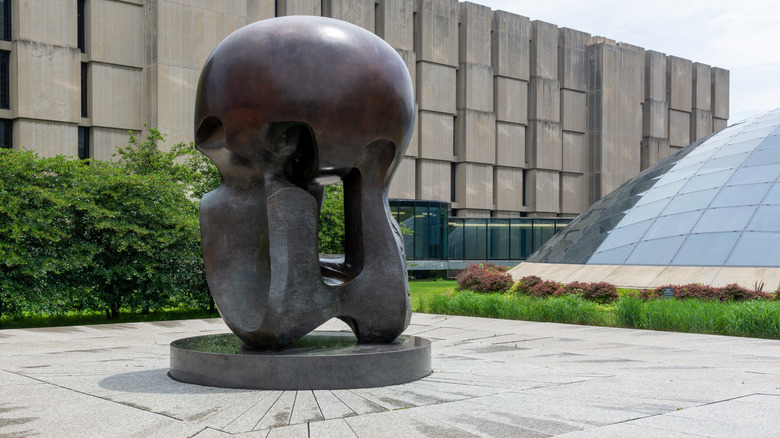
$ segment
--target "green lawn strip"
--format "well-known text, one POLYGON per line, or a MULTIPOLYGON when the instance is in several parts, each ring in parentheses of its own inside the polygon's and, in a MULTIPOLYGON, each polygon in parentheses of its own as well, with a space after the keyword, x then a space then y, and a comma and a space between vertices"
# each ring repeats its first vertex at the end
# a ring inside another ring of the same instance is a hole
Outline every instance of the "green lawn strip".
POLYGON ((631 294, 624 294, 619 300, 607 305, 596 304, 577 295, 558 297, 539 298, 522 295, 476 293, 466 291, 431 296, 418 311, 429 313, 497 318, 544 322, 550 322, 682 332, 780 339, 780 302, 758 300, 739 302, 723 302, 694 299, 661 299, 644 301, 631 294))
POLYGON ((85 325, 144 322, 212 318, 220 317, 218 313, 210 313, 206 310, 164 309, 153 311, 145 314, 124 309, 120 312, 119 318, 109 320, 103 312, 92 312, 84 313, 70 312, 60 315, 24 314, 20 316, 3 316, 0 320, 0 329, 12 329, 85 325))
MULTIPOLYGON (((169 308, 152 311, 147 314, 143 314, 125 309, 121 311, 118 319, 107 319, 104 312, 69 312, 59 315, 51 315, 27 313, 20 315, 5 315, 0 318, 0 329, 12 329, 102 324, 194 319, 219 317, 219 313, 210 313, 204 310, 192 310, 169 308)), ((419 307, 420 299, 424 302, 436 295, 452 293, 457 283, 453 280, 419 280, 410 282, 411 299, 413 308, 419 307)))
POLYGON ((457 282, 454 280, 446 280, 438 279, 436 280, 417 280, 409 282, 412 307, 413 311, 420 311, 431 298, 443 294, 451 294, 457 286, 457 282))

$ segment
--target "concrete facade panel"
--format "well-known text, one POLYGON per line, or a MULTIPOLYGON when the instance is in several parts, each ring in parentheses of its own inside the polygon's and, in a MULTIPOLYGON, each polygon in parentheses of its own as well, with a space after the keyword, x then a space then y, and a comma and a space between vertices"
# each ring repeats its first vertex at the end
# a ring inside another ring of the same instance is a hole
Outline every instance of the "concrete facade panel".
POLYGON ((586 156, 587 150, 585 134, 564 131, 562 134, 562 171, 584 174, 586 166, 586 156))
POLYGON ((14 149, 26 149, 33 150, 41 157, 52 157, 60 154, 74 156, 78 153, 78 135, 77 124, 20 118, 14 120, 13 129, 14 140, 13 138, 14 149))
POLYGON ((415 199, 415 174, 416 168, 415 159, 411 157, 405 157, 400 164, 391 182, 388 192, 388 198, 411 199, 415 199))
POLYGON ((532 77, 529 84, 528 101, 528 116, 529 120, 542 120, 556 122, 560 122, 560 114, 561 108, 560 97, 561 91, 557 79, 548 79, 537 77, 532 77))
POLYGON ((11 82, 16 91, 11 97, 11 107, 17 117, 57 121, 79 122, 81 118, 80 89, 81 71, 81 55, 78 49, 26 41, 14 41, 12 45, 11 74, 11 82))
POLYGON ((317 16, 321 15, 322 8, 320 0, 277 0, 277 16, 302 15, 313 15, 317 16))
POLYGON ((451 202, 451 163, 446 161, 437 161, 421 159, 417 159, 415 163, 417 168, 415 174, 416 180, 415 185, 416 199, 441 201, 446 202, 451 202))
POLYGON ((644 137, 666 138, 668 134, 667 123, 668 104, 664 101, 646 100, 642 106, 643 112, 643 126, 642 133, 644 137))
POLYGON ((559 81, 562 88, 584 92, 587 91, 587 43, 591 36, 587 33, 567 28, 559 28, 558 56, 558 67, 559 81))
POLYGON ((556 25, 537 20, 532 22, 532 31, 530 57, 530 75, 546 79, 558 80, 558 28, 556 25))
POLYGON ((458 37, 459 5, 458 0, 419 0, 415 23, 415 50, 417 54, 418 60, 422 60, 457 67, 458 63, 458 37))
POLYGON ((144 28, 144 10, 143 6, 112 0, 90 0, 86 5, 90 25, 86 34, 85 47, 91 61, 97 61, 107 63, 136 67, 143 67, 144 39, 134 37, 140 29, 144 28))
POLYGON ((562 132, 560 123, 545 121, 539 121, 533 120, 529 122, 526 134, 526 165, 530 168, 534 168, 554 170, 561 170, 562 162, 562 132))
POLYGON ((587 208, 584 178, 582 174, 561 173, 560 176, 560 207, 561 213, 568 214, 578 214, 587 208))
POLYGON ((329 17, 334 18, 351 23, 373 32, 375 31, 375 0, 322 0, 322 15, 329 17))
MULTIPOLYGON (((192 126, 194 114, 195 92, 200 74, 199 70, 160 64, 158 74, 159 84, 157 106, 159 128, 175 131, 190 132, 187 142, 192 139, 192 126), (171 87, 170 84, 177 84, 171 87)), ((167 142, 173 144, 171 137, 167 142)))
POLYGON ((422 158, 452 161, 454 138, 454 117, 450 115, 423 111, 419 111, 418 115, 419 119, 419 126, 418 157, 422 158))
POLYGON ((420 124, 420 114, 418 110, 418 106, 415 104, 415 117, 413 131, 409 143, 405 152, 405 156, 417 157, 419 153, 420 136, 419 132, 420 132, 419 126, 420 124))
POLYGON ((712 107, 711 109, 713 116, 722 119, 729 119, 729 91, 730 71, 716 67, 712 67, 711 72, 712 76, 711 81, 711 88, 712 107))
POLYGON ((669 140, 665 138, 657 138, 650 137, 642 139, 641 150, 641 154, 640 158, 641 162, 641 171, 651 166, 657 162, 669 156, 671 151, 669 145, 669 140))
POLYGON ((456 167, 456 200, 459 209, 478 209, 490 211, 494 209, 493 202, 493 165, 469 163, 459 163, 456 167))
POLYGON ((601 43, 589 46, 588 139, 588 163, 586 175, 589 203, 592 203, 613 190, 639 172, 642 134, 642 104, 645 90, 643 79, 645 55, 641 49, 628 45, 617 46, 606 43, 601 43))
POLYGON ((667 95, 667 56, 663 53, 649 50, 645 52, 645 99, 659 101, 666 101, 667 95))
POLYGON ((456 137, 455 140, 455 154, 459 161, 466 161, 474 163, 494 164, 496 158, 495 143, 495 115, 487 112, 467 110, 459 110, 455 122, 456 137))
POLYGON ((12 29, 12 40, 26 40, 48 45, 67 47, 77 47, 77 0, 27 0, 25 1, 15 1, 11 4, 13 8, 12 17, 13 22, 12 29))
POLYGON ((515 167, 520 168, 525 167, 525 141, 526 127, 522 125, 509 123, 496 122, 496 158, 495 163, 505 166, 515 167))
POLYGON ((459 54, 459 63, 476 64, 487 66, 491 66, 491 23, 492 13, 489 7, 469 2, 461 2, 459 13, 460 18, 459 33, 459 42, 458 46, 459 54))
POLYGON ((713 126, 713 132, 717 132, 721 130, 726 128, 728 126, 728 122, 726 119, 722 119, 715 117, 714 116, 712 120, 713 126))
POLYGON ((425 110, 452 114, 456 114, 456 94, 458 93, 453 92, 456 88, 457 69, 449 66, 422 61, 418 61, 417 65, 416 92, 420 109, 425 110))
POLYGON ((494 112, 496 116, 496 120, 514 123, 527 124, 528 96, 528 82, 499 76, 494 76, 493 94, 494 112))
POLYGON ((512 211, 520 211, 524 209, 523 202, 523 170, 514 168, 496 166, 494 169, 494 180, 493 184, 495 209, 507 212, 512 211))
POLYGON ((667 100, 671 109, 690 112, 692 106, 692 96, 693 92, 692 85, 692 61, 674 56, 667 56, 667 100))
POLYGON ((668 126, 669 130, 669 141, 671 146, 684 147, 691 143, 690 132, 691 134, 691 117, 690 113, 670 109, 668 126))
POLYGON ((224 10, 202 9, 171 1, 159 1, 157 5, 157 63, 196 69, 201 69, 207 58, 216 45, 231 33, 247 24, 247 15, 236 15, 224 10))
POLYGON ((694 62, 692 65, 692 78, 693 82, 692 87, 693 91, 692 102, 692 108, 710 111, 711 109, 711 67, 705 64, 694 62))
POLYGON ((416 59, 416 54, 412 51, 408 51, 400 49, 396 49, 396 51, 403 60, 409 72, 413 87, 416 91, 417 74, 416 71, 417 66, 416 59))
POLYGON ((247 10, 247 24, 258 21, 275 17, 276 9, 276 0, 247 0, 246 8, 247 10))
POLYGON ((93 126, 116 128, 140 130, 143 124, 141 117, 142 83, 142 70, 138 69, 98 63, 90 63, 90 79, 91 89, 89 93, 89 113, 93 126))
POLYGON ((560 117, 562 121, 562 130, 581 133, 585 133, 587 129, 587 123, 586 119, 587 109, 587 94, 583 92, 566 89, 561 89, 560 93, 560 117))
POLYGON ((549 215, 556 216, 560 209, 560 179, 559 172, 539 169, 526 170, 525 184, 526 202, 530 210, 541 216, 549 215))
POLYGON ((691 126, 690 141, 693 142, 710 134, 713 133, 712 113, 708 110, 698 109, 694 109, 691 114, 691 126))
POLYGON ((456 105, 457 109, 467 109, 491 112, 493 111, 493 75, 492 68, 488 66, 476 64, 462 64, 457 71, 456 79, 457 83, 457 94, 456 105))
POLYGON ((494 11, 492 21, 492 54, 491 58, 494 74, 528 81, 530 77, 530 46, 531 24, 529 18, 502 11, 494 11))
MULTIPOLYGON (((126 146, 129 142, 128 129, 117 129, 97 127, 94 126, 90 128, 90 142, 91 144, 90 157, 97 160, 105 161, 116 160, 113 156, 117 151, 117 146, 126 146)), ((141 136, 141 131, 134 130, 133 135, 137 137, 141 136)))
POLYGON ((382 38, 395 49, 414 52, 414 0, 380 0, 377 9, 375 33, 382 38))

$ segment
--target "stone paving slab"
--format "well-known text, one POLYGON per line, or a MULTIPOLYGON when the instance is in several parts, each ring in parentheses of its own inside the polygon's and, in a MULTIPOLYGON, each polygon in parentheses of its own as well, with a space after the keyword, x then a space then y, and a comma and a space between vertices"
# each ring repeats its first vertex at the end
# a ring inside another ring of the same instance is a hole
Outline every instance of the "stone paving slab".
MULTIPOLYGON (((407 332, 431 339, 433 374, 416 382, 381 388, 303 391, 260 391, 203 387, 175 382, 167 376, 170 341, 185 337, 229 331, 220 319, 15 330, 0 330, 0 437, 59 436, 67 437, 140 436, 181 437, 549 437, 768 437, 780 434, 780 341, 450 316, 415 314, 407 332)), ((342 322, 334 320, 323 325, 320 330, 347 330, 342 322)))

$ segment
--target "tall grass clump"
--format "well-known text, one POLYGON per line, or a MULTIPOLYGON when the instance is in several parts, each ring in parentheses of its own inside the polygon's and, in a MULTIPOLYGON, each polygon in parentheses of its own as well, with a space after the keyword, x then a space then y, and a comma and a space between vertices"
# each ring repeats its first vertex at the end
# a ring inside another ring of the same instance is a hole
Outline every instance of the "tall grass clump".
POLYGON ((780 304, 776 301, 766 301, 752 300, 754 301, 737 302, 729 303, 721 316, 721 333, 726 335, 745 336, 767 338, 780 339, 780 304))
POLYGON ((537 298, 523 295, 515 296, 503 294, 482 294, 466 291, 458 291, 451 296, 441 295, 432 297, 425 305, 425 311, 440 314, 472 316, 546 322, 552 322, 591 325, 603 325, 611 323, 610 311, 595 303, 573 294, 557 297, 537 298))

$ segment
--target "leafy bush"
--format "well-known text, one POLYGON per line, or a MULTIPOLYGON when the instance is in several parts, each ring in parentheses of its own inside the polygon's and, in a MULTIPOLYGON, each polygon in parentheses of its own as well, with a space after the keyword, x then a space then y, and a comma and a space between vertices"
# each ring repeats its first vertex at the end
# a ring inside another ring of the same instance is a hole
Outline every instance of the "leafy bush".
POLYGON ((343 184, 326 185, 323 203, 320 213, 319 232, 319 252, 326 254, 344 254, 345 230, 344 201, 343 184))
POLYGON ((549 281, 542 281, 529 288, 527 294, 531 296, 540 297, 545 297, 558 296, 560 287, 557 282, 549 281))
POLYGON ((589 285, 588 283, 576 281, 574 281, 567 284, 561 286, 559 292, 560 295, 567 294, 582 294, 589 285))
POLYGON ((744 301, 762 299, 770 299, 772 296, 759 290, 752 290, 742 287, 735 283, 731 283, 719 289, 719 296, 722 301, 744 301))
POLYGON ((469 290, 477 292, 504 292, 512 286, 512 277, 507 273, 508 267, 497 265, 490 263, 480 263, 478 264, 471 264, 459 272, 456 278, 458 286, 457 290, 469 290))
POLYGON ((201 256, 198 220, 198 200, 194 198, 194 182, 204 177, 201 172, 174 161, 184 154, 185 145, 178 146, 171 152, 161 152, 155 148, 160 133, 150 128, 149 138, 143 144, 131 136, 131 146, 119 149, 120 159, 116 162, 82 161, 66 157, 40 158, 30 151, 0 151, 0 241, 0 291, 0 312, 19 314, 25 312, 58 315, 66 312, 105 309, 108 317, 116 317, 122 306, 146 311, 165 306, 210 302, 201 256))
POLYGON ((615 286, 606 282, 594 282, 587 285, 583 290, 582 294, 583 298, 602 304, 606 304, 618 299, 619 295, 615 286))
POLYGON ((533 275, 529 276, 523 277, 514 284, 511 291, 513 293, 528 294, 530 289, 543 281, 540 277, 533 275))
POLYGON ((645 301, 657 299, 663 297, 663 287, 653 289, 645 289, 639 290, 638 294, 638 298, 645 301))

